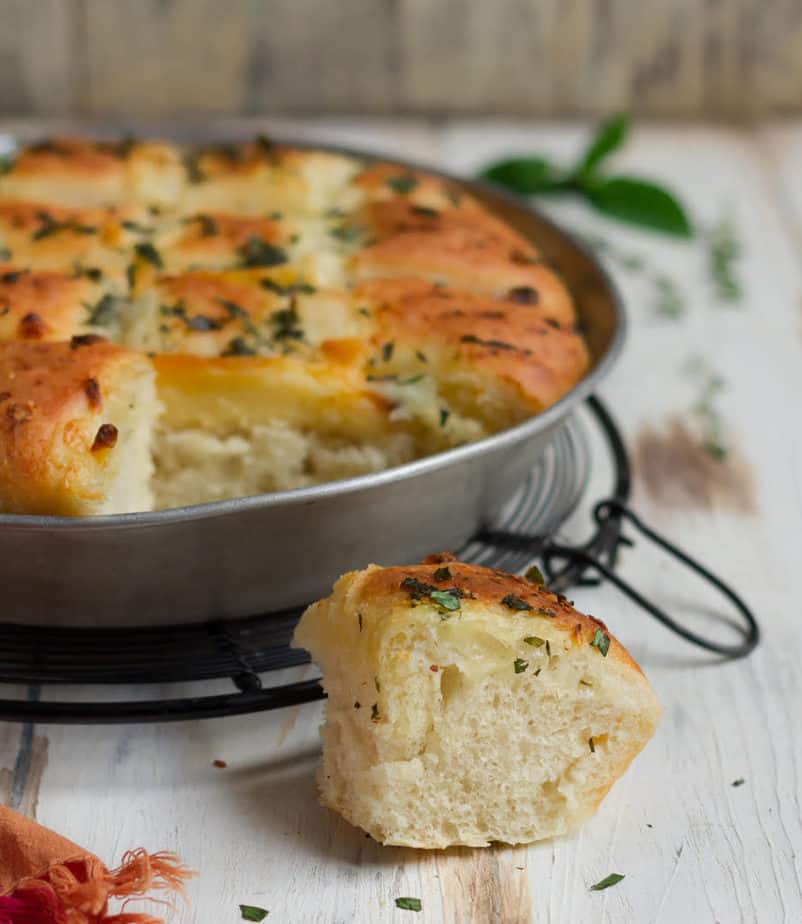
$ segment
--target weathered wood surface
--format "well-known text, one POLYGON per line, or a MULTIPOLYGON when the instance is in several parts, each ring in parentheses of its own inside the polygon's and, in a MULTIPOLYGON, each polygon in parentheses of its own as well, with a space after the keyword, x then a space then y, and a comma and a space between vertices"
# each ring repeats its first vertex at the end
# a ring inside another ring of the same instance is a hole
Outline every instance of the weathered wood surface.
POLYGON ((640 114, 745 118, 774 111, 799 111, 802 106, 802 4, 796 0, 769 3, 755 0, 494 0, 228 0, 225 5, 207 0, 0 0, 0 114, 25 113, 158 116, 197 114, 301 112, 534 115, 597 115, 622 108, 640 114))
MULTIPOLYGON (((744 248, 736 267, 746 291, 742 303, 723 306, 712 294, 703 244, 681 244, 607 223, 572 202, 550 206, 566 225, 597 233, 670 275, 684 291, 688 312, 678 321, 656 314, 651 275, 613 268, 630 308, 631 334, 625 353, 602 390, 625 431, 639 470, 636 506, 647 519, 733 581, 756 609, 764 630, 763 645, 746 661, 723 664, 686 646, 606 587, 576 593, 577 605, 605 619, 643 665, 665 705, 665 719, 655 738, 579 834, 528 848, 428 853, 379 847, 317 804, 313 776, 318 753, 319 706, 306 706, 266 715, 185 724, 123 728, 0 727, 0 797, 114 862, 131 845, 177 849, 202 875, 189 886, 190 900, 170 920, 183 924, 222 924, 238 920, 237 904, 247 901, 271 909, 270 921, 373 924, 414 919, 394 907, 395 896, 420 896, 425 909, 414 921, 471 924, 679 924, 683 922, 794 924, 802 919, 802 778, 800 601, 802 589, 802 184, 797 166, 802 149, 802 124, 753 133, 680 127, 641 130, 619 163, 670 182, 691 203, 702 226, 731 215, 744 248), (729 453, 725 463, 710 470, 693 451, 676 461, 673 422, 694 438, 690 413, 700 386, 687 370, 687 359, 700 353, 727 381, 718 399, 729 453), (589 893, 588 886, 614 870, 627 878, 607 892, 589 893), (654 486, 674 485, 670 500, 654 486)), ((564 157, 576 152, 585 128, 455 122, 435 131, 421 124, 328 122, 296 125, 302 132, 425 159, 466 173, 502 152, 536 149, 564 157)), ((625 554, 623 573, 700 625, 709 597, 681 569, 639 546, 625 554)), ((589 499, 609 489, 609 471, 599 455, 589 499)), ((569 539, 587 531, 587 508, 565 527, 569 539)))

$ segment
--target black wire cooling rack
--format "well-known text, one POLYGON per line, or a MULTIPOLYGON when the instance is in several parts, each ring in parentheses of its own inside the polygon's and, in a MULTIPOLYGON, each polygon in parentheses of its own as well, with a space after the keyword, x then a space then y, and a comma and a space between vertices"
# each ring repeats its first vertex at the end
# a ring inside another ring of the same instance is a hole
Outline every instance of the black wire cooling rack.
MULTIPOLYGON (((325 696, 317 679, 264 686, 262 675, 309 662, 305 652, 290 647, 291 634, 303 608, 239 619, 168 627, 115 629, 40 627, 0 622, 0 690, 24 687, 24 694, 0 699, 0 720, 72 723, 120 723, 210 718, 277 708, 316 700, 325 696), (113 685, 135 685, 146 693, 149 685, 185 684, 201 682, 216 688, 223 679, 234 685, 225 692, 205 692, 186 697, 115 700, 104 694, 113 685), (90 701, 78 701, 89 689, 101 693, 90 701)), ((488 524, 457 554, 462 560, 516 571, 535 560, 541 562, 550 587, 558 591, 607 579, 671 631, 693 644, 728 658, 745 656, 758 644, 759 632, 754 617, 740 597, 720 579, 645 524, 628 506, 631 490, 630 465, 621 435, 601 400, 592 397, 586 402, 592 425, 599 430, 611 458, 614 480, 612 494, 594 506, 595 527, 589 540, 578 547, 561 544, 555 535, 574 509, 586 488, 592 459, 586 430, 576 419, 565 425, 534 463, 529 477, 494 523, 488 524), (615 572, 620 546, 634 543, 623 531, 624 523, 710 583, 738 612, 741 640, 736 644, 720 644, 690 631, 615 572)))

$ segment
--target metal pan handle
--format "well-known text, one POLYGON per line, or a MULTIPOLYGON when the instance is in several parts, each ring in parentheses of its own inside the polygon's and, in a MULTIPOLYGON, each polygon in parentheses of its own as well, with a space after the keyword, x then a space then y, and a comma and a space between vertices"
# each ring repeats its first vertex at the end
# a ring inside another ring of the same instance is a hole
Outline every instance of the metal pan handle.
POLYGON ((687 641, 709 651, 734 659, 746 656, 757 646, 760 638, 760 631, 753 613, 740 596, 726 583, 697 560, 650 527, 624 503, 614 498, 600 501, 592 511, 598 527, 595 537, 583 547, 565 546, 549 541, 544 544, 541 556, 550 585, 556 589, 571 583, 594 583, 585 577, 586 570, 594 570, 611 582, 623 593, 666 627, 687 641), (620 533, 623 519, 632 525, 639 533, 706 581, 730 603, 739 616, 737 628, 743 640, 735 644, 720 643, 700 635, 683 625, 616 573, 611 566, 619 544, 634 544, 620 533))

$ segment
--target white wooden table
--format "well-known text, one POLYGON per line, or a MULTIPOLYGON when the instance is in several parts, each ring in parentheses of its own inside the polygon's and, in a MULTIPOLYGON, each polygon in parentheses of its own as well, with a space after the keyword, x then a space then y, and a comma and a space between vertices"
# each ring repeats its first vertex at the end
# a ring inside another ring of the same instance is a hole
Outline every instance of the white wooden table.
MULTIPOLYGON (((317 805, 314 780, 321 708, 307 705, 270 714, 173 725, 97 728, 0 725, 0 798, 116 863, 126 848, 174 849, 201 874, 171 921, 222 924, 239 921, 239 902, 269 908, 269 922, 487 922, 683 924, 802 921, 802 732, 802 155, 802 124, 747 130, 675 126, 640 129, 616 165, 671 182, 703 225, 731 215, 745 251, 736 265, 746 291, 740 305, 721 305, 712 293, 703 244, 686 245, 604 221, 576 203, 549 203, 548 208, 571 227, 602 234, 618 248, 638 253, 679 283, 687 300, 687 315, 676 321, 658 315, 649 278, 614 267, 631 315, 631 335, 623 357, 602 390, 627 435, 640 475, 634 504, 645 517, 736 584, 756 610, 764 632, 761 647, 745 661, 722 664, 676 639, 609 588, 578 591, 577 604, 604 618, 640 661, 666 707, 661 729, 589 823, 577 835, 527 848, 430 853, 381 847, 317 805), (697 449, 676 453, 682 431, 667 439, 672 418, 687 422, 701 384, 688 371, 688 359, 701 354, 727 382, 718 399, 730 449, 726 462, 713 467, 697 449), (611 872, 625 873, 624 881, 605 892, 590 892, 587 887, 611 872), (420 897, 423 913, 396 910, 397 896, 420 897)), ((576 152, 588 126, 490 123, 272 122, 261 128, 351 143, 469 173, 496 155, 533 150, 567 157, 576 152)), ((677 566, 641 547, 626 553, 622 570, 660 600, 689 615, 708 598, 677 566)), ((574 516, 565 533, 574 539, 588 529, 587 509, 574 516)), ((608 488, 600 473, 587 496, 597 497, 608 488)))

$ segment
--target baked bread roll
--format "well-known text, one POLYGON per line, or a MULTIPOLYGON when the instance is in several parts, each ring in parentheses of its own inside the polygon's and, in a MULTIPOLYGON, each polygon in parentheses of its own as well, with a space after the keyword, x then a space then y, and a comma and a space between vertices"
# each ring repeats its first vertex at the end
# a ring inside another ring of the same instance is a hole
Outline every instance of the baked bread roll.
MULTIPOLYGON (((565 395, 583 376, 591 360, 567 289, 533 243, 503 222, 457 184, 434 174, 347 155, 274 145, 267 140, 199 147, 147 141, 59 138, 22 148, 0 176, 0 342, 69 342, 72 337, 97 334, 140 356, 130 368, 151 361, 163 413, 141 418, 152 464, 128 467, 126 477, 140 480, 122 494, 114 477, 92 480, 91 500, 79 480, 65 478, 59 489, 33 491, 11 484, 0 508, 51 513, 128 512, 132 502, 163 508, 297 488, 382 470, 491 435, 539 413, 565 395)), ((63 375, 62 350, 42 350, 36 358, 45 379, 63 375)), ((16 402, 38 401, 38 393, 22 394, 22 378, 15 385, 16 402)), ((67 470, 55 459, 49 477, 67 470)))
POLYGON ((654 733, 661 710, 656 696, 637 664, 600 621, 577 612, 565 599, 520 577, 443 558, 435 562, 411 567, 371 567, 341 577, 331 596, 308 607, 296 630, 294 643, 309 650, 322 670, 327 701, 319 779, 323 803, 382 843, 423 848, 525 843, 565 833, 593 814, 604 795, 654 733))
POLYGON ((144 356, 89 335, 75 337, 71 342, 0 343, 0 512, 9 513, 88 515, 136 511, 150 508, 151 438, 160 408, 155 392, 153 368, 144 356))

